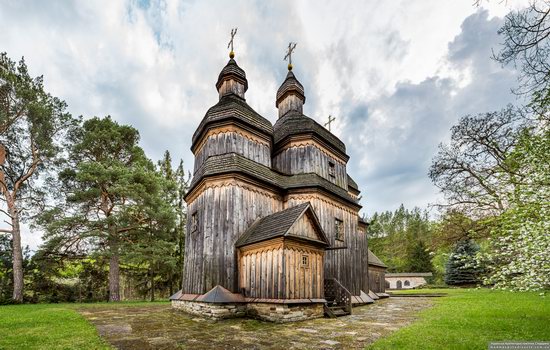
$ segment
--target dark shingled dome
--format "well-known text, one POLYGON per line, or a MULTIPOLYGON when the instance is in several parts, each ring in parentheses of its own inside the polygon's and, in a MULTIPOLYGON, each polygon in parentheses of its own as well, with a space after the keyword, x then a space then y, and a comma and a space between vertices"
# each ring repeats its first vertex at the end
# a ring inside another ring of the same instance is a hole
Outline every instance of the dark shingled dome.
POLYGON ((339 151, 345 154, 346 152, 345 144, 333 134, 314 120, 302 114, 290 112, 278 119, 274 126, 274 144, 277 145, 286 138, 292 135, 297 135, 311 133, 317 134, 322 139, 339 151))
POLYGON ((222 97, 218 103, 209 109, 193 135, 192 141, 193 145, 197 142, 200 136, 208 125, 232 119, 236 119, 270 136, 273 132, 273 127, 270 121, 263 117, 252 109, 246 102, 235 95, 230 94, 222 97))
POLYGON ((283 83, 279 88, 277 92, 276 99, 276 106, 277 108, 282 98, 288 93, 292 91, 298 94, 302 99, 305 103, 305 98, 303 85, 298 81, 292 71, 289 71, 283 83))
POLYGON ((245 93, 248 87, 248 84, 244 70, 238 66, 235 60, 231 58, 226 65, 219 74, 218 79, 216 84, 216 88, 219 89, 222 83, 224 78, 231 76, 236 80, 244 84, 244 89, 245 93))

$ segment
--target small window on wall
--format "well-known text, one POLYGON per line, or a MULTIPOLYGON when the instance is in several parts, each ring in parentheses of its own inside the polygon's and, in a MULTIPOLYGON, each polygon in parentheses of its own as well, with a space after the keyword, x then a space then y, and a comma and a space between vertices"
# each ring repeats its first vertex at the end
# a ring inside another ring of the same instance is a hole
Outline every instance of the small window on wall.
POLYGON ((191 232, 197 231, 198 227, 198 212, 196 211, 192 214, 191 219, 191 232))
POLYGON ((301 266, 305 268, 309 268, 309 255, 305 254, 303 256, 302 254, 301 266))
POLYGON ((328 162, 329 166, 328 173, 330 177, 334 178, 336 176, 335 163, 330 161, 328 162))
POLYGON ((410 286, 410 283, 407 279, 404 283, 404 286, 410 286))
POLYGON ((339 219, 335 218, 335 230, 336 234, 335 236, 337 240, 343 241, 344 239, 344 234, 343 221, 339 219))

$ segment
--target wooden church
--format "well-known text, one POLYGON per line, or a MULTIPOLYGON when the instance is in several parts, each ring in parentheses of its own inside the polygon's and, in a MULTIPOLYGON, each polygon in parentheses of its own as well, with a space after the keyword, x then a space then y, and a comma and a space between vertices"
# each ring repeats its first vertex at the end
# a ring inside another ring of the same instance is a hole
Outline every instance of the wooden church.
POLYGON ((229 61, 219 74, 216 86, 220 100, 208 110, 193 135, 191 149, 195 158, 193 179, 185 199, 188 206, 188 217, 182 289, 171 297, 173 307, 195 314, 220 318, 248 315, 271 321, 293 321, 317 317, 349 314, 353 305, 370 303, 384 294, 384 265, 376 258, 371 267, 378 277, 369 276, 369 254, 366 231, 367 224, 359 218, 359 188, 346 171, 348 160, 345 144, 328 130, 301 112, 306 99, 303 87, 292 71, 291 56, 293 47, 289 46, 288 74, 276 94, 275 106, 278 110, 278 119, 274 125, 251 108, 244 97, 249 85, 244 70, 238 66, 232 50, 229 61))

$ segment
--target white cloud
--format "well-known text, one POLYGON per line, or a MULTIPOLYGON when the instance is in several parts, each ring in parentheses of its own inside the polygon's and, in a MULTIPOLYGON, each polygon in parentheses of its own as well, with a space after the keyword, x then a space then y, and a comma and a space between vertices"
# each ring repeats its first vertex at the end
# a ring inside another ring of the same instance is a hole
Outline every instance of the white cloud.
MULTIPOLYGON (((434 148, 444 137, 449 126, 463 113, 495 108, 511 98, 505 88, 495 86, 500 71, 481 50, 496 44, 495 35, 466 36, 463 21, 478 10, 467 1, 361 1, 357 2, 301 1, 262 2, 258 1, 98 1, 88 2, 0 0, 0 49, 16 59, 24 55, 33 75, 43 74, 48 91, 67 101, 71 112, 85 117, 111 115, 120 122, 134 125, 141 133, 143 147, 151 158, 158 159, 167 148, 175 159, 183 158, 188 168, 192 168, 191 135, 208 108, 217 102, 216 77, 228 59, 226 47, 230 28, 239 27, 235 43, 236 58, 249 80, 248 103, 272 122, 276 121, 275 94, 286 73, 284 50, 289 41, 298 41, 294 64, 296 74, 306 89, 305 113, 322 123, 331 114, 337 117, 334 132, 346 142, 351 156, 350 171, 364 191, 364 203, 368 211, 393 209, 403 202, 409 205, 424 205, 434 198, 435 191, 425 176, 434 148), (461 51, 461 46, 472 52, 461 51)), ((487 2, 490 16, 502 16, 507 8, 499 2, 487 2)), ((485 18, 471 24, 480 29, 485 22, 493 32, 496 24, 485 18)), ((26 231, 23 242, 36 246, 36 238, 26 231)), ((514 79, 509 75, 505 81, 508 85, 514 79)))

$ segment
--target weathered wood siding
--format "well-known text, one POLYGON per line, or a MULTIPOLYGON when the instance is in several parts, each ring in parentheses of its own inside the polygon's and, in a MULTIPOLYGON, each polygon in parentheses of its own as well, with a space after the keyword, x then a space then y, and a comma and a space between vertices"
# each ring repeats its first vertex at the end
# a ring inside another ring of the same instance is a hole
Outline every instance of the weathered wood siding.
POLYGON ((376 293, 383 292, 385 292, 385 269, 381 267, 371 265, 370 267, 369 265, 369 282, 370 290, 371 290, 376 293))
POLYGON ((279 171, 288 174, 315 173, 343 188, 347 191, 348 187, 347 180, 346 165, 343 161, 332 155, 327 151, 317 146, 317 144, 311 144, 305 143, 298 143, 286 148, 273 157, 273 167, 279 171), (329 175, 329 162, 334 163, 335 167, 334 177, 329 175))
POLYGON ((241 248, 239 255, 239 291, 244 290, 246 296, 256 298, 279 299, 284 298, 284 294, 282 289, 284 277, 283 272, 283 261, 284 257, 283 250, 283 240, 281 238, 241 248))
POLYGON ((290 299, 318 299, 324 297, 324 268, 323 264, 324 256, 324 251, 310 247, 304 245, 286 241, 284 250, 285 268, 285 298, 290 299), (308 255, 309 266, 302 266, 302 256, 308 255))
POLYGON ((227 153, 236 153, 242 155, 247 158, 269 167, 271 166, 271 151, 269 143, 244 131, 239 130, 234 127, 232 128, 222 128, 209 131, 205 140, 201 143, 196 151, 195 155, 194 172, 196 172, 208 157, 227 153))
POLYGON ((336 278, 354 295, 360 295, 360 291, 368 287, 366 262, 368 257, 368 253, 366 247, 366 236, 357 234, 358 214, 357 209, 346 205, 319 193, 305 194, 302 193, 298 194, 289 194, 286 198, 284 208, 291 207, 306 202, 310 202, 330 243, 331 247, 348 247, 345 249, 340 249, 328 250, 325 254, 324 270, 326 278, 336 278), (336 230, 335 219, 343 220, 344 240, 342 241, 336 239, 336 230))
POLYGON ((202 187, 197 189, 198 195, 194 197, 188 198, 188 215, 184 269, 183 293, 203 294, 218 284, 234 292, 238 291, 236 251, 234 245, 239 236, 257 219, 271 214, 282 209, 282 202, 280 197, 271 191, 254 186, 237 179, 229 178, 224 180, 208 181, 202 187), (195 212, 198 216, 198 226, 194 232, 191 228, 192 221, 191 217, 195 212))
POLYGON ((316 299, 323 298, 323 280, 324 276, 323 259, 323 251, 307 244, 290 241, 280 238, 241 248, 239 255, 239 290, 244 289, 246 296, 255 298, 272 299, 316 299), (304 255, 308 257, 308 264, 303 266, 302 261, 304 255))
POLYGON ((351 292, 353 288, 354 295, 359 295, 361 290, 367 293, 369 289, 368 258, 368 253, 367 236, 362 230, 357 230, 355 234, 352 234, 352 238, 348 247, 350 249, 352 272, 352 287, 350 290, 351 292))
POLYGON ((320 240, 311 221, 311 219, 305 214, 296 221, 292 226, 289 231, 290 234, 312 238, 318 240, 320 240))

